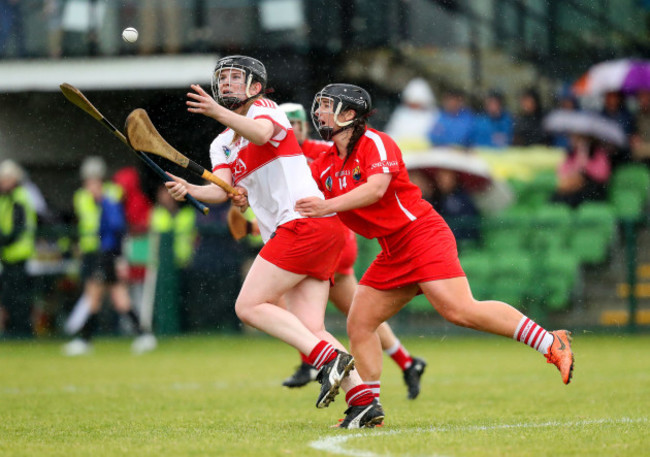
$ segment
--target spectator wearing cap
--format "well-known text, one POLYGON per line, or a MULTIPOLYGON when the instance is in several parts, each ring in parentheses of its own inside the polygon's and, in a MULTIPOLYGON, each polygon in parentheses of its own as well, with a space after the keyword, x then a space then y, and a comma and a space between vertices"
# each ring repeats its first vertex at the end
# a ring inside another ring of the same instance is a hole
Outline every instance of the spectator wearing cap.
POLYGON ((472 134, 472 142, 474 146, 497 148, 504 148, 511 145, 513 137, 513 120, 509 113, 505 110, 503 93, 493 90, 488 93, 484 100, 484 112, 476 117, 472 134))
POLYGON ((418 141, 427 143, 427 133, 431 127, 437 120, 440 114, 437 108, 434 94, 426 80, 418 77, 411 80, 402 91, 400 103, 393 112, 385 128, 386 133, 392 137, 397 143, 408 142, 414 142, 418 141))
POLYGON ((31 336, 31 307, 32 303, 31 288, 25 286, 30 284, 26 267, 26 263, 33 255, 35 251, 35 236, 37 221, 37 217, 28 193, 22 183, 25 175, 23 169, 15 162, 11 160, 5 160, 0 165, 0 262, 2 266, 2 274, 0 278, 0 304, 4 309, 7 318, 4 324, 5 334, 10 337, 26 337, 31 336))
POLYGON ((472 133, 474 122, 474 114, 465 105, 465 99, 463 93, 457 90, 453 90, 446 93, 443 98, 443 109, 437 121, 433 124, 428 133, 428 137, 431 143, 435 146, 453 146, 470 147, 472 140, 472 133))

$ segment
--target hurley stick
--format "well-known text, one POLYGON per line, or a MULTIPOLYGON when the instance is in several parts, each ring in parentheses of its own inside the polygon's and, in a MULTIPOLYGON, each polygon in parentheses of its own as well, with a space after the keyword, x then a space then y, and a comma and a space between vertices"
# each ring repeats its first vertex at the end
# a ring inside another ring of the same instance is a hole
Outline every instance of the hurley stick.
POLYGON ((145 110, 141 109, 136 109, 126 118, 126 135, 129 143, 134 149, 161 156, 183 167, 220 187, 229 194, 237 195, 238 191, 230 185, 178 151, 168 143, 164 139, 155 128, 145 110))
MULTIPOLYGON (((64 96, 70 101, 99 122, 125 144, 161 178, 165 181, 173 180, 154 162, 144 153, 132 147, 128 142, 125 136, 111 123, 106 119, 84 95, 78 88, 66 83, 62 83, 60 88, 64 96)), ((209 208, 190 195, 185 196, 189 203, 199 211, 204 214, 208 214, 209 208)))

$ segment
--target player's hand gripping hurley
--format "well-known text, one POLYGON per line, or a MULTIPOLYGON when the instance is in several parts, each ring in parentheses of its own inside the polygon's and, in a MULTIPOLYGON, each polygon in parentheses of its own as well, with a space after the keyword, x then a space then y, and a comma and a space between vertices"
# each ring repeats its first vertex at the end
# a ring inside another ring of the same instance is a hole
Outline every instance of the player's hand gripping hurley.
POLYGON ((240 192, 230 185, 181 153, 164 140, 152 123, 145 110, 139 108, 133 111, 126 119, 126 135, 129 143, 135 149, 163 157, 183 167, 222 188, 226 193, 238 196, 240 192))
MULTIPOLYGON (((172 179, 154 162, 141 151, 131 146, 124 135, 100 113, 98 109, 89 101, 79 89, 67 83, 64 83, 59 86, 63 94, 67 99, 99 122, 125 144, 131 148, 138 156, 142 160, 164 181, 171 181, 172 179)), ((185 196, 191 205, 204 214, 208 214, 209 208, 190 195, 185 196)))

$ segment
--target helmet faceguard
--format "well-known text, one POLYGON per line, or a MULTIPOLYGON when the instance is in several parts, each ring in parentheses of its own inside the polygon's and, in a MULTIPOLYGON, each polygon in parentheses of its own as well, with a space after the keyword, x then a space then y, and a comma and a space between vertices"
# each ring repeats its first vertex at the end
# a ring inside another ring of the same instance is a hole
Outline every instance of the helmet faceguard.
POLYGON ((228 56, 218 60, 212 76, 212 90, 213 96, 218 103, 230 110, 236 109, 243 105, 251 99, 263 95, 266 88, 267 80, 267 75, 265 67, 259 60, 247 56, 236 55, 232 56, 228 56), (262 87, 259 93, 252 95, 250 91, 251 85, 255 82, 261 83, 262 87), (225 82, 226 90, 222 93, 222 86, 225 82))
POLYGON ((367 91, 358 86, 350 84, 330 84, 316 94, 313 101, 311 111, 311 116, 314 127, 319 133, 322 139, 327 141, 331 140, 333 136, 358 124, 364 122, 370 113, 372 106, 371 98, 367 91), (339 115, 348 110, 355 110, 355 117, 347 121, 340 120, 339 115), (332 122, 327 121, 328 116, 332 116, 332 122), (335 130, 335 126, 340 127, 335 130))

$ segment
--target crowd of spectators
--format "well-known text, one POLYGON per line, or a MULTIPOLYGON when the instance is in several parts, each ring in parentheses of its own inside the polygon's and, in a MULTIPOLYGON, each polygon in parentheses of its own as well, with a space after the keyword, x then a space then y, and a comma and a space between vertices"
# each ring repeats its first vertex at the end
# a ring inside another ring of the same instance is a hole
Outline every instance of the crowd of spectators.
MULTIPOLYGON (((550 200, 576 207, 586 200, 603 200, 607 198, 607 185, 615 168, 631 161, 650 163, 650 91, 641 91, 631 94, 613 91, 602 94, 602 109, 591 114, 610 121, 610 126, 622 130, 626 144, 612 144, 592 132, 568 129, 564 131, 548 130, 544 122, 549 113, 558 111, 582 113, 579 100, 568 86, 557 92, 554 106, 549 109, 544 108, 539 92, 533 88, 528 88, 517 94, 508 94, 516 99, 517 107, 513 114, 509 111, 505 94, 498 90, 491 90, 482 98, 478 112, 468 105, 466 94, 459 90, 448 90, 442 96, 442 105, 439 111, 431 103, 435 98, 425 81, 418 78, 419 94, 423 94, 421 105, 426 107, 430 119, 428 127, 422 127, 423 114, 414 115, 412 109, 419 104, 411 95, 407 98, 407 90, 402 95, 402 101, 389 122, 387 131, 406 149, 415 142, 413 136, 418 135, 432 152, 439 148, 451 148, 463 151, 479 148, 484 151, 491 150, 497 155, 511 147, 546 146, 564 149, 566 155, 557 169, 557 189, 550 200), (411 115, 419 121, 410 124, 406 115, 411 115), (628 104, 637 107, 634 113, 628 108, 628 104)), ((424 194, 431 193, 433 203, 436 192, 440 193, 439 184, 430 177, 433 187, 422 187, 424 194)), ((421 106, 416 113, 424 113, 421 106)), ((418 175, 415 179, 423 183, 418 175)))

